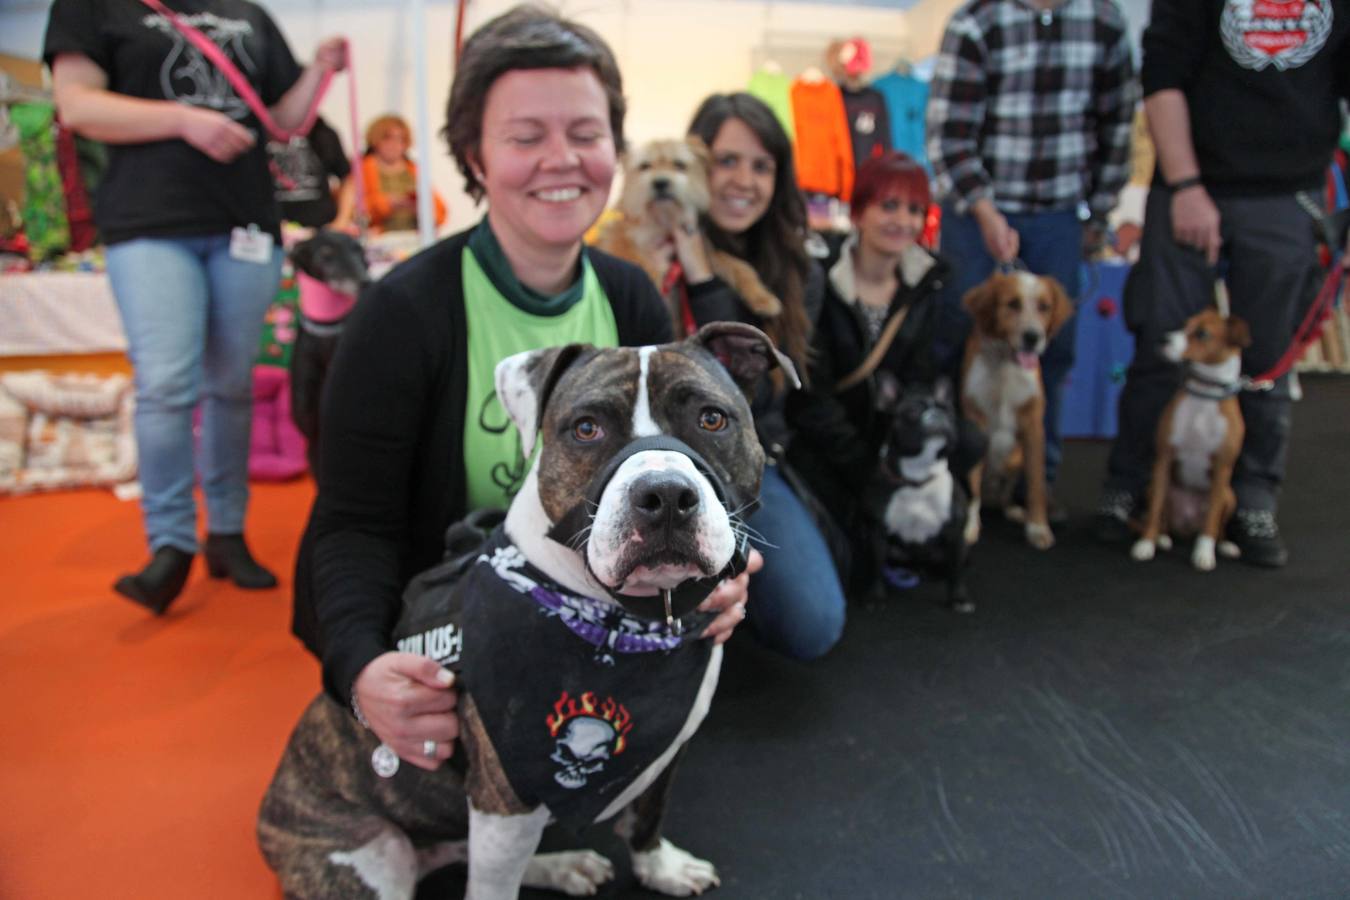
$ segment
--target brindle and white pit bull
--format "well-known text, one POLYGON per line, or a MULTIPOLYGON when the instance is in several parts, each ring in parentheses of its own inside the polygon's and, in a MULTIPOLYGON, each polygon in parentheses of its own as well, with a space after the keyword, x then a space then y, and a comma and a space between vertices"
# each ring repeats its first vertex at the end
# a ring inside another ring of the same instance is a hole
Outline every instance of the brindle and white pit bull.
POLYGON ((497 534, 457 572, 424 572, 405 595, 400 647, 432 656, 458 673, 461 738, 449 765, 432 772, 405 765, 386 778, 373 771, 379 740, 326 694, 311 702, 290 740, 260 812, 258 839, 288 898, 411 898, 423 873, 468 859, 468 897, 480 900, 515 897, 522 885, 590 895, 614 874, 609 860, 589 850, 534 855, 543 829, 552 819, 580 827, 621 814, 616 828, 630 846, 635 877, 649 889, 681 897, 719 884, 714 868, 661 838, 660 824, 674 759, 705 717, 718 680, 722 648, 697 638, 702 625, 688 617, 718 580, 744 566, 745 544, 738 516, 757 499, 764 460, 746 395, 774 364, 796 382, 792 365, 757 328, 720 322, 679 343, 637 348, 564 347, 517 354, 496 367, 497 395, 518 428, 527 459, 538 437, 543 446, 497 534))

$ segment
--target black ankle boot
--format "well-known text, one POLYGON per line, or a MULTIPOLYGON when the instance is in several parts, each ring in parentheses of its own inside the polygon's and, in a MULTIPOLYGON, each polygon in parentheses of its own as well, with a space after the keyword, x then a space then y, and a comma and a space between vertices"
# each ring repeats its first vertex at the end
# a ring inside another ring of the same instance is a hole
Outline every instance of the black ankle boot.
POLYGON ((150 610, 156 615, 161 615, 179 594, 184 586, 189 574, 194 554, 169 545, 164 545, 156 550, 150 563, 136 575, 123 575, 113 586, 116 591, 150 610))
POLYGON ((261 566, 251 555, 241 534, 209 534, 205 543, 204 552, 209 575, 214 578, 230 578, 236 586, 247 589, 265 589, 277 586, 277 580, 271 572, 261 566))

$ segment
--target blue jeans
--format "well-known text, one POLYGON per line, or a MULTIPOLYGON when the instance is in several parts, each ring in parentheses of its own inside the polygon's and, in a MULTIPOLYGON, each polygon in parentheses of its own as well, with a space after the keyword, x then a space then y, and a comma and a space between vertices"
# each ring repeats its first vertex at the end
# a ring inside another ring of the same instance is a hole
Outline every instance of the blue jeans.
MULTIPOLYGON (((941 370, 958 379, 965 342, 970 332, 971 319, 960 303, 965 293, 990 275, 996 265, 984 244, 978 224, 972 216, 958 214, 949 203, 942 208, 940 252, 953 266, 954 274, 943 293, 934 353, 941 370)), ((1006 214, 1007 222, 1019 235, 1019 256, 1030 272, 1057 278, 1076 305, 1079 296, 1082 253, 1082 225, 1073 209, 1027 214, 1006 214)), ((1063 381, 1073 366, 1076 324, 1071 318, 1050 342, 1042 358, 1041 367, 1046 394, 1045 425, 1047 483, 1053 483, 1062 457, 1059 422, 1063 381)))
POLYGON ((229 234, 187 238, 145 238, 116 243, 107 249, 107 270, 129 345, 136 392, 135 424, 144 522, 151 551, 169 545, 193 553, 197 548, 194 484, 194 410, 201 402, 201 427, 198 462, 210 533, 241 533, 248 496, 247 472, 252 418, 252 369, 259 345, 264 315, 278 288, 283 252, 274 247, 272 259, 264 264, 235 260, 229 254, 229 234))
POLYGON ((810 514, 790 488, 775 465, 766 466, 761 487, 760 508, 748 517, 747 524, 764 540, 754 542, 765 558, 765 566, 750 579, 747 620, 764 645, 801 661, 817 658, 833 647, 842 634, 845 618, 845 596, 828 549, 810 514))

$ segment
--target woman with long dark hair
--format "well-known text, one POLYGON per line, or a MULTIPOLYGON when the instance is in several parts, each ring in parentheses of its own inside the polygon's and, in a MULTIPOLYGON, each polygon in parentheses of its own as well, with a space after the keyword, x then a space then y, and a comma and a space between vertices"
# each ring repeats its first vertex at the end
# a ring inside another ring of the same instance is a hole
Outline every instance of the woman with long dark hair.
MULTIPOLYGON (((749 262, 781 304, 782 312, 769 318, 756 315, 730 285, 713 275, 697 235, 679 231, 671 236, 683 276, 684 318, 698 325, 720 320, 743 321, 763 329, 794 362, 801 373, 807 372, 812 324, 821 307, 823 275, 806 251, 807 227, 805 204, 796 183, 791 141, 769 108, 749 93, 713 94, 699 106, 688 131, 702 140, 710 150, 709 209, 699 224, 713 246, 749 262)), ((755 602, 748 607, 749 622, 764 643, 794 658, 811 659, 826 653, 841 636, 845 617, 845 597, 828 547, 804 501, 790 486, 780 465, 791 435, 784 411, 788 389, 780 376, 763 382, 753 404, 756 426, 771 461, 764 475, 760 509, 747 519, 762 541, 765 568, 751 578, 750 589, 755 602)))

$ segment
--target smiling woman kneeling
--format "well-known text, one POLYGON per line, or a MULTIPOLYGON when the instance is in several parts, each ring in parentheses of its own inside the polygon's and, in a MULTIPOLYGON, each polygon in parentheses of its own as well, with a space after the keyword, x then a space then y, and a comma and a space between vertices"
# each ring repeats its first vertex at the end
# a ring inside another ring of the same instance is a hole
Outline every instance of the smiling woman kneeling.
MULTIPOLYGON (((446 527, 476 509, 507 506, 527 472, 517 433, 494 393, 493 370, 498 360, 518 352, 574 342, 608 346, 655 344, 670 340, 669 317, 643 270, 582 246, 582 237, 605 207, 623 138, 624 105, 620 75, 609 47, 590 29, 533 7, 518 7, 483 26, 466 41, 450 94, 445 135, 472 197, 487 201, 487 214, 477 226, 434 245, 391 271, 359 302, 345 331, 326 386, 318 492, 297 561, 293 631, 322 659, 324 688, 343 705, 350 701, 377 736, 408 763, 431 770, 451 755, 457 728, 450 674, 425 657, 395 652, 391 634, 408 579, 441 560, 446 527)), ((744 614, 746 576, 723 583, 704 605, 721 611, 708 634, 722 641, 744 614)))

